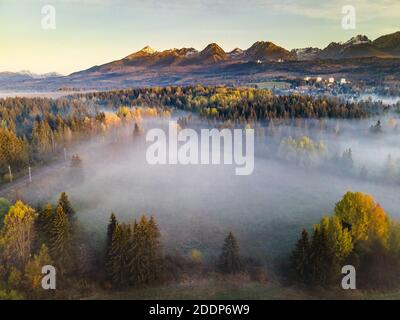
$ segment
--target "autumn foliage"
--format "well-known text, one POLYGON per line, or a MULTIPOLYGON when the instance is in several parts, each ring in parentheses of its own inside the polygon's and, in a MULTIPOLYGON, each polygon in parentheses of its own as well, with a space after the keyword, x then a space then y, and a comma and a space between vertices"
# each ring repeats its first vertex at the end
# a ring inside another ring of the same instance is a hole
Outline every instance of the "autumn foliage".
POLYGON ((359 192, 347 192, 336 205, 332 216, 322 218, 321 222, 313 227, 313 232, 311 240, 306 230, 304 230, 292 254, 291 261, 294 278, 298 281, 307 284, 327 286, 338 285, 342 267, 347 264, 353 264, 359 271, 359 281, 360 287, 370 288, 372 282, 374 289, 393 285, 399 281, 396 280, 400 260, 396 258, 399 248, 399 229, 398 224, 390 219, 382 207, 370 195, 359 192), (370 279, 377 279, 376 274, 385 273, 384 280, 381 276, 378 284, 370 279), (380 260, 385 262, 381 264, 376 258, 381 256, 380 260))

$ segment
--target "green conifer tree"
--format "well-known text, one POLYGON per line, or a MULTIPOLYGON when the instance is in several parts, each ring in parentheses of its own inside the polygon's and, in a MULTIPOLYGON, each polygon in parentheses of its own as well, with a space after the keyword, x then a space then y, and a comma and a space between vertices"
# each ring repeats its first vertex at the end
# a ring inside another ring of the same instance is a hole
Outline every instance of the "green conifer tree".
POLYGON ((131 236, 131 230, 129 226, 122 224, 117 224, 112 237, 112 242, 110 252, 110 257, 108 261, 107 268, 109 273, 109 277, 112 281, 113 285, 118 288, 126 287, 129 283, 129 255, 128 250, 130 242, 131 236))
POLYGON ((315 228, 311 244, 310 260, 311 268, 311 282, 316 285, 320 285, 324 286, 328 285, 331 279, 330 277, 331 273, 332 263, 332 251, 329 246, 326 228, 322 225, 317 225, 315 228))
POLYGON ((161 278, 163 266, 162 249, 160 241, 160 237, 161 235, 157 224, 154 217, 152 215, 148 221, 149 243, 149 256, 150 254, 149 263, 149 282, 154 283, 162 279, 161 278))
POLYGON ((138 285, 151 284, 161 280, 160 276, 162 267, 162 251, 159 239, 160 235, 159 229, 153 217, 149 219, 143 215, 138 222, 135 221, 133 228, 133 233, 131 247, 129 254, 130 280, 133 285, 138 285))
POLYGON ((54 216, 52 205, 48 203, 40 210, 37 218, 35 223, 37 232, 37 242, 35 247, 40 248, 42 244, 44 244, 48 245, 50 241, 52 234, 52 227, 54 216))
POLYGON ((107 229, 107 238, 106 249, 107 255, 111 248, 112 242, 112 238, 117 225, 118 223, 115 215, 112 211, 109 221, 109 223, 107 229))
POLYGON ((66 193, 64 192, 62 192, 58 201, 58 205, 60 205, 63 209, 64 213, 67 215, 68 219, 68 220, 72 225, 75 221, 75 211, 72 206, 66 193))
POLYGON ((148 222, 147 218, 143 215, 138 222, 134 222, 133 230, 132 245, 129 254, 130 282, 134 285, 140 285, 148 283, 149 263, 150 257, 147 244, 148 244, 148 233, 146 230, 148 226, 148 222))
POLYGON ((70 227, 67 216, 64 211, 62 206, 58 205, 56 209, 55 215, 53 221, 51 235, 50 247, 50 251, 51 255, 55 261, 58 268, 61 274, 67 272, 71 269, 72 265, 71 249, 71 243, 72 237, 70 227))
POLYGON ((241 264, 239 248, 237 241, 232 232, 230 232, 224 241, 224 244, 222 248, 222 252, 220 256, 219 264, 219 268, 222 273, 232 274, 237 273, 241 271, 241 264))
POLYGON ((297 243, 295 250, 293 251, 291 259, 292 267, 295 273, 296 280, 304 283, 308 283, 310 279, 310 244, 308 236, 308 232, 304 229, 303 230, 301 236, 297 243))

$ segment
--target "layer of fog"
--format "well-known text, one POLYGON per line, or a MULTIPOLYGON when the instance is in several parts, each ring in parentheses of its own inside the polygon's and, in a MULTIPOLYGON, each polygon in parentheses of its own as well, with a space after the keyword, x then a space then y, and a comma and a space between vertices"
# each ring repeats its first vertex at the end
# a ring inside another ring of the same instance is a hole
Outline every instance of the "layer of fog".
MULTIPOLYGON (((56 99, 62 97, 71 95, 77 93, 73 91, 56 90, 58 91, 0 91, 0 99, 9 98, 21 97, 30 98, 49 98, 56 99)), ((83 91, 79 91, 79 93, 83 93, 92 92, 90 91, 85 91, 81 90, 83 91)))
POLYGON ((367 100, 377 102, 381 102, 385 105, 393 105, 399 102, 400 102, 400 97, 396 96, 388 96, 373 94, 361 94, 358 100, 367 100))
MULTIPOLYGON (((33 187, 22 192, 22 197, 32 202, 55 201, 60 191, 67 191, 78 212, 80 222, 102 242, 110 214, 114 212, 121 221, 129 222, 145 213, 155 216, 162 232, 162 238, 167 251, 177 251, 185 255, 192 249, 198 249, 207 257, 217 255, 227 232, 233 231, 239 239, 243 254, 256 256, 266 261, 288 253, 303 227, 309 228, 324 215, 331 214, 335 204, 348 190, 370 193, 392 217, 400 217, 400 200, 397 187, 386 183, 363 180, 344 174, 337 175, 314 166, 299 166, 285 161, 276 156, 280 139, 290 134, 295 138, 308 134, 314 141, 323 140, 327 148, 326 155, 319 161, 326 161, 336 153, 340 155, 347 148, 352 148, 355 170, 359 170, 365 164, 370 172, 380 173, 388 154, 400 158, 398 143, 399 133, 389 126, 387 119, 382 119, 382 134, 372 134, 368 128, 378 119, 355 121, 324 121, 323 130, 319 129, 321 122, 309 121, 307 127, 288 125, 275 126, 274 136, 256 136, 256 152, 254 173, 249 176, 235 176, 234 165, 148 165, 145 159, 145 151, 149 144, 145 142, 145 133, 138 138, 133 138, 131 126, 103 138, 94 139, 81 145, 74 150, 68 150, 69 154, 78 153, 83 160, 82 172, 75 173, 65 165, 56 176, 42 183, 41 187, 33 187)), ((141 125, 145 131, 154 127, 166 127, 168 120, 145 120, 141 125)), ((195 120, 191 126, 202 127, 208 126, 195 120)))

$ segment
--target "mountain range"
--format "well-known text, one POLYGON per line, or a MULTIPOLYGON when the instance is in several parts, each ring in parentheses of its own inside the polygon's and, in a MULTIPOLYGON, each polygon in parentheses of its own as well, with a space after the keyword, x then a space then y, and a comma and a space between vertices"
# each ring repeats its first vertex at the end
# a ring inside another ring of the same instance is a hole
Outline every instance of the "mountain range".
POLYGON ((388 64, 380 60, 385 59, 393 60, 396 64, 400 58, 400 31, 382 36, 372 41, 367 36, 358 35, 343 43, 333 42, 323 49, 315 48, 308 48, 294 49, 290 51, 269 41, 258 41, 246 49, 237 48, 227 53, 217 44, 213 42, 200 51, 193 48, 175 48, 162 51, 158 51, 148 46, 119 60, 92 67, 86 70, 76 72, 64 77, 54 73, 39 75, 32 74, 28 72, 14 73, 4 72, 0 74, 0 90, 11 84, 22 82, 27 86, 44 85, 53 89, 63 86, 69 86, 79 88, 106 88, 148 85, 158 85, 181 84, 200 82, 224 82, 225 78, 232 82, 236 79, 240 82, 255 78, 251 75, 260 73, 267 77, 268 72, 274 74, 290 74, 296 70, 309 73, 320 72, 318 66, 331 66, 332 71, 324 70, 324 72, 336 73, 340 66, 349 64, 342 61, 352 58, 357 64, 360 59, 368 58, 375 63, 388 64))
POLYGON ((294 49, 290 51, 271 42, 262 41, 258 41, 246 50, 238 48, 226 53, 217 43, 212 43, 206 46, 201 52, 193 48, 170 49, 162 51, 157 51, 148 46, 120 60, 114 61, 100 66, 96 66, 84 71, 85 72, 107 71, 118 70, 125 67, 134 66, 160 67, 173 66, 205 65, 219 63, 250 62, 279 62, 300 60, 331 59, 359 58, 361 57, 400 58, 400 31, 395 33, 380 37, 373 41, 366 36, 362 35, 358 35, 343 43, 331 42, 325 49, 312 48, 294 49))
POLYGON ((218 44, 214 43, 209 44, 203 50, 199 51, 193 48, 168 49, 160 52, 148 46, 145 47, 139 51, 129 55, 123 59, 104 64, 99 66, 95 66, 87 70, 72 74, 73 75, 90 72, 107 72, 127 70, 131 67, 147 67, 158 68, 174 66, 179 67, 204 66, 221 63, 234 63, 248 61, 267 61, 290 60, 296 60, 296 55, 283 48, 276 45, 271 42, 258 41, 245 51, 238 48, 226 53, 218 44))
POLYGON ((25 71, 15 72, 0 72, 0 79, 12 81, 15 80, 20 81, 36 79, 45 79, 55 77, 59 77, 63 75, 55 72, 53 72, 41 74, 32 73, 32 72, 24 70, 25 71))

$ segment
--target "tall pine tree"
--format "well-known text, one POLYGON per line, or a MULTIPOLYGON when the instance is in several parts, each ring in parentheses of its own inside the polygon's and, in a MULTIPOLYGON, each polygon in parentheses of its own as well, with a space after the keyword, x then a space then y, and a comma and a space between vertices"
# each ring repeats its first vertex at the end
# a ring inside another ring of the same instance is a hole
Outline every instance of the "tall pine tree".
POLYGON ((118 223, 115 215, 112 211, 107 229, 107 233, 106 252, 106 257, 108 257, 110 249, 111 249, 112 242, 112 238, 117 225, 118 225, 118 223))
POLYGON ((115 229, 113 233, 109 259, 108 261, 107 268, 109 273, 109 277, 112 281, 113 285, 118 288, 122 288, 128 286, 129 282, 129 255, 128 251, 130 243, 131 237, 131 231, 130 226, 123 224, 117 224, 115 229))
POLYGON ((311 244, 310 260, 311 268, 311 280, 313 284, 318 285, 324 286, 328 285, 331 279, 332 261, 333 263, 332 251, 329 245, 328 241, 327 232, 326 228, 322 225, 317 225, 315 228, 311 244))
POLYGON ((296 247, 292 254, 291 258, 292 270, 294 271, 296 280, 303 283, 308 283, 310 279, 310 245, 308 236, 308 232, 304 229, 303 230, 301 236, 296 245, 296 247))
POLYGON ((69 271, 72 267, 71 244, 72 237, 69 223, 68 218, 64 211, 62 206, 58 205, 56 209, 55 215, 52 226, 51 234, 50 251, 51 255, 55 261, 57 266, 61 272, 60 273, 62 274, 69 271))
POLYGON ((219 269, 222 273, 233 274, 240 272, 242 268, 240 257, 239 246, 235 237, 231 231, 224 240, 224 244, 222 248, 222 252, 220 256, 219 263, 219 269))
POLYGON ((69 223, 72 224, 75 222, 75 212, 72 206, 66 193, 64 192, 62 192, 58 201, 58 205, 60 205, 68 218, 69 223))
POLYGON ((141 285, 152 284, 160 280, 160 271, 162 263, 162 251, 159 239, 160 233, 154 218, 149 219, 143 215, 139 221, 134 223, 131 247, 129 254, 130 280, 132 285, 141 285))
POLYGON ((48 245, 50 241, 51 237, 52 227, 54 216, 52 205, 48 203, 40 210, 38 216, 36 220, 37 240, 37 241, 36 245, 38 249, 40 248, 42 244, 44 244, 48 245))
POLYGON ((154 217, 152 215, 148 222, 149 242, 149 256, 150 254, 149 262, 151 271, 149 277, 149 282, 154 283, 162 279, 161 277, 163 266, 162 250, 160 240, 161 235, 157 224, 154 217))
POLYGON ((112 280, 112 270, 110 269, 111 263, 111 254, 113 239, 114 234, 116 229, 118 225, 118 222, 114 213, 111 213, 110 219, 107 228, 107 235, 105 251, 105 268, 107 272, 106 278, 110 280, 112 280))

